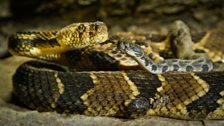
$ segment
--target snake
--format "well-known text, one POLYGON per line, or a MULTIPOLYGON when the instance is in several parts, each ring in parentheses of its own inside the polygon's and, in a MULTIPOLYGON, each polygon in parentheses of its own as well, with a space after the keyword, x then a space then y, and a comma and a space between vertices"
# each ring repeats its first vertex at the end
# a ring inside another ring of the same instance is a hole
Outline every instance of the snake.
POLYGON ((131 43, 129 43, 126 41, 119 41, 118 45, 118 49, 119 49, 131 56, 144 68, 148 71, 155 74, 160 73, 162 73, 170 71, 192 71, 196 72, 200 71, 202 72, 211 71, 213 68, 213 64, 211 60, 209 58, 205 57, 200 58, 193 60, 170 59, 166 60, 156 63, 148 57, 142 49, 138 46, 131 43))
POLYGON ((36 31, 32 32, 18 32, 10 37, 8 49, 11 54, 23 55, 33 57, 40 57, 40 56, 45 54, 49 54, 53 52, 58 53, 71 50, 83 48, 97 43, 101 43, 107 40, 108 36, 107 27, 103 22, 97 21, 98 22, 78 23, 71 24, 57 31, 40 32, 36 31))
MULTIPOLYGON (((224 119, 224 71, 210 71, 211 66, 208 65, 209 69, 203 71, 203 66, 211 63, 207 60, 201 63, 196 59, 190 59, 187 64, 192 66, 194 62, 199 63, 201 67, 192 69, 199 69, 197 72, 193 71, 187 71, 186 67, 179 69, 185 69, 186 71, 169 71, 156 73, 145 71, 146 65, 139 65, 135 58, 139 55, 132 56, 123 50, 133 46, 130 51, 144 51, 144 62, 150 60, 146 56, 154 60, 161 58, 158 53, 148 53, 155 50, 152 47, 158 47, 158 50, 163 49, 167 50, 170 45, 166 44, 171 40, 169 36, 165 38, 157 35, 147 36, 139 34, 127 33, 122 33, 109 38, 104 23, 92 23, 84 23, 85 29, 90 29, 91 25, 102 24, 104 28, 99 33, 102 39, 92 42, 91 46, 83 45, 77 41, 81 38, 80 31, 75 32, 82 23, 77 23, 73 24, 76 30, 72 27, 70 27, 74 32, 73 36, 69 36, 60 30, 56 31, 26 32, 20 32, 12 35, 9 39, 9 49, 14 55, 27 56, 45 60, 35 60, 24 63, 18 67, 13 77, 13 95, 17 100, 18 104, 33 110, 36 110, 40 112, 53 111, 60 113, 73 114, 82 114, 90 116, 105 116, 134 119, 135 118, 157 116, 190 120, 219 119, 224 119), (58 40, 64 40, 64 44, 69 40, 77 44, 64 52, 61 50, 55 52, 51 50, 57 50, 61 45, 64 49, 63 41, 58 40), (150 47, 147 40, 154 41, 162 41, 162 43, 152 43, 150 47), (48 48, 52 48, 48 55, 48 48), (123 41, 128 39, 128 43, 123 41), (71 37, 79 37, 77 38, 69 38, 71 37), (60 39, 61 37, 67 39, 60 39)), ((204 45, 205 41, 214 39, 211 32, 203 35, 192 36, 192 41, 201 41, 193 45, 194 50, 198 49, 206 52, 213 62, 223 58, 218 54, 224 50, 221 49, 214 51, 217 55, 210 54, 209 46, 212 44, 208 42, 204 45)), ((92 40, 93 34, 88 33, 83 39, 92 40)), ((163 61, 155 62, 151 64, 159 65, 163 61)), ((98 28, 91 29, 95 33, 98 28)), ((164 59, 166 65, 169 59, 164 59)), ((222 38, 222 33, 217 35, 222 38)), ((177 63, 172 60, 173 65, 177 63)), ((218 39, 216 34, 215 39, 218 39)), ((177 59, 182 61, 184 59, 177 59)))

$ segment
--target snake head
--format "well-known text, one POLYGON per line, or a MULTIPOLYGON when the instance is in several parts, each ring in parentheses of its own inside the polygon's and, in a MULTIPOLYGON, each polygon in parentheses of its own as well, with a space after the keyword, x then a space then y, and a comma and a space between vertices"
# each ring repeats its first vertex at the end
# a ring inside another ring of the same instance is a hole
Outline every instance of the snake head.
POLYGON ((144 50, 143 52, 142 48, 135 44, 130 43, 126 41, 119 41, 118 44, 118 49, 127 54, 130 56, 135 57, 142 57, 144 54, 144 50))
POLYGON ((88 25, 89 29, 90 30, 87 30, 89 35, 91 39, 90 38, 91 43, 100 43, 105 42, 108 38, 108 30, 106 24, 102 22, 98 21, 96 22, 90 23, 89 27, 88 25))
POLYGON ((74 23, 69 25, 63 28, 57 32, 57 34, 56 39, 59 44, 64 46, 75 47, 72 49, 83 48, 92 45, 104 42, 108 39, 108 30, 106 24, 102 22, 98 21, 96 22, 92 22, 74 23))

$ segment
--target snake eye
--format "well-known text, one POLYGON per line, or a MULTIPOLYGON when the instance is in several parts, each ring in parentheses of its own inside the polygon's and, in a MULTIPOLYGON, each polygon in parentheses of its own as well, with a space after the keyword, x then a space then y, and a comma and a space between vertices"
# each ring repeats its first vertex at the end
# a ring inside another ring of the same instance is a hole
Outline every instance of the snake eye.
POLYGON ((94 31, 95 29, 97 31, 99 28, 98 24, 97 26, 96 24, 94 27, 94 31))
POLYGON ((128 43, 124 41, 119 41, 117 45, 118 45, 118 47, 120 50, 125 52, 128 48, 129 49, 128 43))
POLYGON ((85 31, 86 27, 85 28, 84 24, 80 24, 78 27, 78 31, 81 33, 85 31))

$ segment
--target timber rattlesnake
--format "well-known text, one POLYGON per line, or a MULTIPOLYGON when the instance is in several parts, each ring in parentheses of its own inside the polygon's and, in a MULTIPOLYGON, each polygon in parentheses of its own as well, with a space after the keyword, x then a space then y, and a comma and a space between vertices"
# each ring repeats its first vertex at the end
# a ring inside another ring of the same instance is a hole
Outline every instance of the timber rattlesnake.
MULTIPOLYGON (((29 61, 20 66, 13 77, 13 82, 14 88, 13 93, 21 103, 30 108, 40 111, 56 111, 60 113, 76 113, 97 116, 111 116, 131 118, 135 118, 143 116, 162 116, 183 119, 224 119, 224 72, 201 72, 197 73, 189 72, 170 72, 159 74, 154 74, 141 70, 133 71, 135 69, 139 69, 138 64, 131 58, 117 49, 117 42, 126 37, 121 35, 114 38, 110 39, 103 43, 104 39, 97 44, 90 47, 72 51, 63 52, 43 53, 43 55, 28 55, 35 57, 59 62, 65 64, 72 63, 66 61, 72 61, 73 67, 75 71, 65 66, 44 61, 29 61), (132 69, 132 71, 117 71, 124 69, 132 69), (107 70, 105 71, 86 71, 88 70, 107 70), (78 70, 86 70, 84 71, 76 71, 78 70)), ((61 32, 33 32, 16 34, 11 37, 9 42, 10 50, 15 53, 17 47, 21 47, 29 53, 30 49, 27 45, 23 46, 23 44, 42 43, 32 46, 42 48, 43 46, 54 48, 55 45, 51 43, 53 39, 57 46, 61 46, 55 35, 61 32), (48 36, 54 36, 53 38, 48 36)), ((132 43, 141 45, 146 52, 151 50, 150 46, 142 41, 138 41, 131 36, 132 43)), ((152 44, 152 47, 164 48, 168 45, 164 43, 160 44, 152 44)), ((73 37, 79 37, 80 32, 76 32, 77 35, 70 36, 64 41, 72 39, 76 41, 73 37)), ((210 51, 204 46, 199 49, 205 49, 205 53, 210 51)), ((26 53, 20 53, 21 49, 16 51, 21 55, 26 55, 26 53)), ((201 39, 203 42, 212 38, 207 36, 206 40, 201 39)), ((151 57, 156 59, 157 55, 153 54, 151 57)), ((143 35, 135 35, 136 38, 143 35)), ((77 30, 79 24, 77 24, 76 29, 77 30)), ((93 38, 88 34, 90 38, 93 38)), ((224 50, 218 50, 222 52, 224 50)))

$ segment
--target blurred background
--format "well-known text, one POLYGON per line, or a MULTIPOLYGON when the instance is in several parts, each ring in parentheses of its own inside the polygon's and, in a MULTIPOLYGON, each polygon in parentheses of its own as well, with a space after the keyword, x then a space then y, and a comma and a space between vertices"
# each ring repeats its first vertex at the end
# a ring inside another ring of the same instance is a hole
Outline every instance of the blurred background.
POLYGON ((6 52, 7 48, 7 40, 9 35, 15 31, 51 29, 59 28, 74 22, 86 22, 99 20, 105 22, 109 28, 110 35, 120 31, 132 31, 142 33, 159 32, 163 34, 167 34, 167 26, 171 24, 174 21, 179 19, 185 21, 189 25, 193 32, 199 32, 217 28, 223 27, 224 11, 224 0, 150 0, 0 0, 0 56, 6 52))

